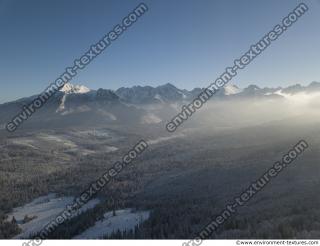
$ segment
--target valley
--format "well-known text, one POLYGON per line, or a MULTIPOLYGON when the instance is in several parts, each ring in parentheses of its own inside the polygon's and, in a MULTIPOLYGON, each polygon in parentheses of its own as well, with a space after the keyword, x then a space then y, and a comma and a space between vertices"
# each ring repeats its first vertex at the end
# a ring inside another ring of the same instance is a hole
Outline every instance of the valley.
MULTIPOLYGON (((320 200, 317 195, 320 149, 320 119, 312 99, 312 104, 303 105, 289 104, 282 98, 256 98, 244 99, 234 98, 214 99, 192 119, 174 133, 167 132, 163 124, 179 110, 172 102, 166 103, 164 99, 156 104, 143 104, 129 105, 135 109, 126 116, 128 108, 111 103, 101 105, 91 102, 90 119, 87 112, 64 115, 54 110, 50 113, 52 122, 47 124, 47 113, 41 112, 12 134, 0 129, 0 238, 34 238, 45 224, 107 170, 118 161, 142 138, 149 144, 148 149, 116 176, 77 214, 49 233, 48 238, 57 239, 97 238, 122 239, 191 239, 231 200, 269 168, 291 147, 303 138, 311 147, 251 201, 243 207, 210 238, 311 238, 320 236, 320 200), (117 115, 117 120, 109 121, 109 114, 98 114, 102 110, 117 115), (161 121, 150 114, 151 110, 161 121)), ((245 91, 228 88, 226 97, 234 96, 245 91)), ((183 105, 182 101, 176 101, 175 105, 183 105)), ((66 110, 71 105, 64 101, 66 110)), ((72 91, 73 98, 79 95, 72 91)), ((78 107, 78 102, 71 107, 78 107)))

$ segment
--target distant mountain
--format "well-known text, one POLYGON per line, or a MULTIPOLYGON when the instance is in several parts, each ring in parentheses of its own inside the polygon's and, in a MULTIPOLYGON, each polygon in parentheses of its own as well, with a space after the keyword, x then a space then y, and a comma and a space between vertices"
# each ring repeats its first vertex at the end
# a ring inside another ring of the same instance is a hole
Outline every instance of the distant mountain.
MULTIPOLYGON (((122 124, 139 123, 144 115, 142 109, 122 103, 114 91, 105 89, 91 90, 84 86, 77 86, 70 84, 66 84, 61 90, 57 92, 47 101, 45 105, 32 115, 32 117, 23 123, 22 127, 46 127, 51 128, 55 127, 85 125, 114 124, 122 121, 122 124)), ((23 107, 28 105, 38 96, 30 96, 32 97, 23 98, 16 101, 7 103, 0 105, 0 112, 2 116, 0 120, 0 124, 5 124, 10 121, 15 116, 22 111, 23 107)))
MULTIPOLYGON (((136 86, 129 88, 122 87, 115 91, 115 92, 123 102, 134 104, 166 103, 179 102, 188 102, 201 93, 204 88, 196 88, 190 91, 183 89, 179 89, 171 84, 166 84, 158 87, 144 86, 136 86)), ((254 97, 275 98, 284 98, 285 93, 286 94, 311 93, 320 92, 320 82, 313 82, 307 86, 295 85, 283 88, 279 87, 273 88, 261 88, 256 85, 250 85, 247 87, 242 89, 235 85, 229 84, 219 90, 212 99, 235 98, 250 98, 254 97)))
POLYGON ((153 103, 169 102, 180 101, 189 98, 192 94, 186 90, 181 90, 177 88, 173 85, 168 83, 157 87, 145 86, 136 86, 129 88, 123 88, 125 87, 120 88, 115 92, 124 102, 136 104, 153 103))
MULTIPOLYGON (((61 122, 68 124, 81 124, 86 121, 89 125, 93 122, 99 123, 132 124, 138 123, 149 124, 159 123, 171 117, 175 112, 179 111, 182 105, 191 101, 205 89, 197 88, 192 90, 180 89, 169 83, 157 87, 145 86, 134 86, 130 88, 121 87, 115 91, 104 89, 93 90, 81 85, 73 85, 68 83, 58 92, 52 96, 45 106, 36 112, 28 122, 35 125, 35 121, 44 123, 51 125, 56 123, 61 126, 61 122)), ((255 85, 249 85, 248 87, 241 89, 235 85, 229 84, 219 90, 212 98, 214 100, 222 100, 226 99, 230 100, 248 98, 271 98, 287 99, 296 96, 294 95, 320 93, 320 82, 312 82, 309 86, 303 86, 298 84, 284 88, 279 87, 275 88, 261 88, 255 85)), ((20 113, 23 107, 28 105, 37 96, 33 96, 0 105, 0 112, 2 116, 0 120, 0 124, 4 124, 11 120, 16 114, 20 113)))

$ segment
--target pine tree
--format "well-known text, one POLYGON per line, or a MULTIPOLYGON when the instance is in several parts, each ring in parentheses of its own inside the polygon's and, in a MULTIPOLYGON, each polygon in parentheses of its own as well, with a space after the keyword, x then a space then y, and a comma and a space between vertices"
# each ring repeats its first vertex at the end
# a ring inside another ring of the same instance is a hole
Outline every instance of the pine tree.
POLYGON ((15 217, 13 216, 12 220, 11 221, 12 224, 16 225, 17 223, 17 221, 15 217))

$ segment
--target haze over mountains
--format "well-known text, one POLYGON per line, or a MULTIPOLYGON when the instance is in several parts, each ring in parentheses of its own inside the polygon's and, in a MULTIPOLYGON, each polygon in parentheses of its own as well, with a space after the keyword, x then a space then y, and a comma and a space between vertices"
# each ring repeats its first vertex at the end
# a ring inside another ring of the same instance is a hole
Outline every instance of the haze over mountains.
MULTIPOLYGON (((320 217, 318 191, 315 187, 319 186, 320 131, 319 102, 320 96, 319 83, 315 82, 307 86, 296 85, 285 88, 260 88, 254 85, 241 89, 234 85, 229 85, 222 89, 194 115, 173 133, 166 132, 165 123, 178 114, 183 104, 187 104, 201 92, 200 88, 189 91, 168 84, 154 88, 149 86, 144 87, 122 88, 115 91, 105 89, 91 90, 83 86, 67 85, 50 99, 47 104, 26 121, 12 134, 0 129, 0 160, 1 164, 0 215, 0 238, 26 237, 31 238, 30 232, 40 229, 68 202, 79 195, 95 180, 130 150, 139 140, 144 139, 149 145, 147 150, 104 188, 97 196, 98 204, 59 227, 47 238, 115 238, 110 232, 120 229, 127 231, 117 238, 191 238, 235 196, 239 196, 248 185, 259 177, 286 153, 299 140, 303 139, 310 145, 309 149, 246 205, 219 231, 211 238, 318 238, 320 217), (108 217, 114 209, 116 216, 108 217), (62 194, 50 200, 53 194, 62 194), (39 205, 39 198, 45 202, 39 205), (145 215, 141 221, 139 215, 145 215), (117 201, 112 203, 110 197, 117 201), (13 215, 18 222, 14 222, 13 215)), ((0 105, 1 120, 3 125, 25 105, 32 100, 35 96, 0 105)))
MULTIPOLYGON (((180 89, 169 83, 157 87, 145 86, 136 86, 129 88, 122 87, 114 91, 107 89, 92 90, 82 85, 73 85, 68 83, 58 92, 38 111, 31 117, 30 121, 34 120, 54 126, 62 123, 67 125, 88 124, 102 124, 106 123, 125 124, 156 124, 167 121, 173 117, 181 108, 182 105, 190 103, 204 88, 195 88, 192 90, 180 89)), ((237 102, 233 107, 245 101, 251 104, 258 101, 272 103, 277 102, 277 105, 284 104, 294 105, 299 107, 309 103, 313 107, 317 102, 317 97, 320 96, 320 82, 313 82, 307 86, 303 86, 298 84, 283 88, 279 87, 275 88, 261 88, 255 85, 251 85, 242 89, 235 85, 229 84, 222 88, 212 97, 211 101, 216 106, 222 103, 224 106, 233 102, 237 102)), ((0 123, 4 124, 11 120, 13 116, 20 112, 23 106, 27 105, 37 96, 32 96, 0 105, 0 112, 2 116, 0 123)), ((263 108, 274 108, 270 105, 263 108)), ((216 109, 217 115, 221 111, 216 109)), ((227 113, 228 109, 223 109, 227 113)), ((235 113, 240 113, 240 109, 235 113)))
MULTIPOLYGON (((78 94, 78 98, 85 98, 81 95, 85 94, 88 100, 98 100, 113 101, 117 100, 123 102, 134 104, 159 103, 167 102, 186 101, 190 101, 200 93, 205 88, 195 88, 192 90, 180 89, 169 83, 157 87, 145 86, 121 87, 115 91, 107 89, 92 90, 82 85, 75 85, 68 83, 54 96, 61 100, 64 95, 78 94)), ((261 88, 256 85, 250 85, 247 87, 242 89, 233 84, 229 84, 219 90, 216 94, 216 96, 225 97, 250 97, 254 96, 267 97, 273 96, 280 97, 286 97, 286 94, 294 95, 300 93, 306 93, 311 94, 316 92, 320 92, 320 82, 313 82, 306 86, 298 84, 282 88, 283 87, 271 88, 267 87, 261 88)), ((2 106, 12 103, 26 103, 34 98, 36 96, 31 96, 31 97, 19 99, 19 100, 2 104, 2 106)))

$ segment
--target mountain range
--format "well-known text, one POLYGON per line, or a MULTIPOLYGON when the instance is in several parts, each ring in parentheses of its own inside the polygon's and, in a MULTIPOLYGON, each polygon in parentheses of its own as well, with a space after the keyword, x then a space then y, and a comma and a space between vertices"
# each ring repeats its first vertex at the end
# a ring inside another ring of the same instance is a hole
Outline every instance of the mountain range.
MULTIPOLYGON (((134 86, 130 88, 122 87, 116 90, 103 89, 93 90, 81 85, 73 85, 68 83, 58 92, 52 96, 43 108, 42 108, 32 116, 32 121, 36 120, 49 125, 54 124, 62 120, 66 124, 73 124, 80 121, 84 124, 101 123, 116 123, 120 122, 125 124, 142 123, 148 124, 161 122, 169 119, 180 109, 182 105, 191 102, 204 88, 195 88, 192 90, 180 89, 169 83, 157 87, 145 86, 134 86)), ((309 95, 320 92, 320 82, 313 82, 307 86, 303 86, 299 84, 283 88, 282 87, 272 88, 261 88, 256 85, 251 85, 245 88, 241 89, 235 85, 229 84, 219 90, 211 99, 214 100, 261 99, 290 99, 295 96, 304 95, 309 95)), ((0 105, 0 110, 1 116, 0 124, 4 124, 11 120, 13 116, 20 112, 22 108, 30 103, 37 96, 33 96, 6 103, 0 105)))

